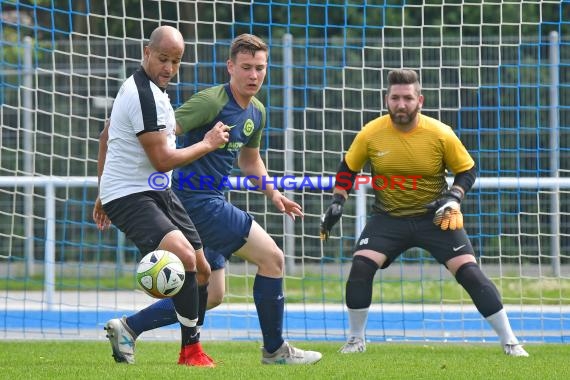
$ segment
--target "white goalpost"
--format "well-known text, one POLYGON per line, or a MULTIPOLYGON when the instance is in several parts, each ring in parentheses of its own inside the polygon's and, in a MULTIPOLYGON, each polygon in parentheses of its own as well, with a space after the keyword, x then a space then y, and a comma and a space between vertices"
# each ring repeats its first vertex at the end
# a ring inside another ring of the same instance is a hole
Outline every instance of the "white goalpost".
MULTIPOLYGON (((418 70, 426 100, 422 111, 452 126, 476 161, 479 179, 462 204, 466 226, 482 269, 499 288, 516 333, 524 342, 568 342, 570 331, 570 231, 569 106, 562 100, 570 96, 567 58, 570 54, 568 3, 557 1, 450 2, 396 5, 379 2, 308 1, 292 2, 128 0, 106 1, 36 1, 33 6, 19 1, 0 0, 0 237, 0 338, 103 339, 102 326, 108 319, 131 313, 153 301, 136 287, 135 267, 142 254, 115 228, 101 234, 90 217, 97 190, 98 137, 121 82, 140 65, 142 49, 151 30, 162 23, 178 27, 186 38, 186 51, 180 72, 167 91, 176 108, 194 92, 227 81, 225 63, 232 38, 244 32, 257 34, 270 44, 270 59, 265 86, 259 96, 268 109, 268 126, 262 141, 262 153, 271 176, 288 179, 287 185, 309 179, 323 188, 289 187, 283 190, 303 206, 305 218, 291 223, 257 192, 241 189, 227 193, 228 200, 249 211, 276 241, 286 254, 285 292, 287 299, 285 327, 286 338, 344 341, 348 326, 344 303, 344 289, 355 239, 363 227, 373 194, 365 186, 352 194, 343 217, 326 244, 319 240, 319 217, 330 201, 330 186, 340 159, 358 131, 368 121, 384 112, 383 91, 388 70, 403 67, 418 70)), ((450 275, 425 252, 414 248, 376 276, 367 333, 370 341, 494 341, 496 337, 472 305, 471 300, 450 275)), ((229 261, 224 304, 207 313, 203 339, 260 339, 252 292, 255 269, 235 258, 229 261)), ((173 326, 144 335, 160 339, 178 338, 178 329, 173 326)))

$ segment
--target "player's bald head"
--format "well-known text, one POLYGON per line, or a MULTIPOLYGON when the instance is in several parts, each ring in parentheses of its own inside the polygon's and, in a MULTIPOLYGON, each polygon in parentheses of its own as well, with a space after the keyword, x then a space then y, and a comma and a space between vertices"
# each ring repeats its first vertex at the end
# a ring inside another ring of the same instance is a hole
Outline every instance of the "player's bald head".
POLYGON ((184 48, 184 40, 182 35, 176 28, 166 25, 160 26, 153 30, 150 36, 148 46, 152 49, 159 49, 164 48, 170 46, 176 46, 184 48))

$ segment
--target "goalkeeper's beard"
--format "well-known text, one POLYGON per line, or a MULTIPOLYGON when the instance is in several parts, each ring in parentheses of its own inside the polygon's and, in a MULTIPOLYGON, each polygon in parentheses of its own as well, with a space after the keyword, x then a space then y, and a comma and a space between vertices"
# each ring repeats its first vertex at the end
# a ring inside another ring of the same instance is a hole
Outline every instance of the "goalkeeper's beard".
POLYGON ((420 106, 418 105, 413 111, 409 112, 394 112, 390 109, 388 109, 388 112, 391 119, 393 123, 397 125, 401 125, 405 126, 410 124, 413 120, 415 120, 420 110, 420 106), (405 116, 400 115, 405 113, 405 116))

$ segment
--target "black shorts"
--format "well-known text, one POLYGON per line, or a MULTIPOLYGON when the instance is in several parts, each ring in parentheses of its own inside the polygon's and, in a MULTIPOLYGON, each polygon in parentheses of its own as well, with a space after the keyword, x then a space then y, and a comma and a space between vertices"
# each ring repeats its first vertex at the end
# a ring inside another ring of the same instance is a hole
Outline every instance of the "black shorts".
POLYGON ((147 191, 133 194, 113 200, 103 205, 104 210, 114 225, 118 227, 137 247, 143 255, 156 249, 166 234, 175 230, 181 231, 195 250, 202 249, 202 244, 199 235, 193 223, 179 200, 170 188, 163 191, 147 191))
POLYGON ((369 219, 356 244, 354 251, 366 249, 382 253, 388 257, 382 268, 386 268, 402 253, 409 248, 418 247, 426 250, 442 265, 452 258, 461 255, 474 253, 469 237, 464 229, 456 230, 442 230, 432 222, 433 214, 427 214, 422 216, 406 217, 394 217, 386 214, 374 213, 369 219))

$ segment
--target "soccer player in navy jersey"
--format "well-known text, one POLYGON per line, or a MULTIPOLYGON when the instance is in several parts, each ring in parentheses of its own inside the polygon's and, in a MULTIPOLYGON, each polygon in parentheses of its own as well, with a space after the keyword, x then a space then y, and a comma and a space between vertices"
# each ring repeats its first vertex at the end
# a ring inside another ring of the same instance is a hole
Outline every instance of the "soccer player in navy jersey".
MULTIPOLYGON (((267 71, 268 48, 264 41, 254 35, 242 34, 232 41, 227 67, 230 78, 228 83, 209 88, 197 93, 176 110, 177 133, 183 147, 198 145, 219 121, 230 128, 228 142, 197 160, 177 169, 173 175, 173 188, 193 221, 205 247, 205 253, 211 268, 210 277, 198 273, 199 292, 208 294, 208 302, 202 295, 198 325, 202 324, 205 310, 221 304, 224 293, 224 269, 226 260, 233 254, 256 265, 258 269, 253 286, 253 295, 263 337, 262 364, 310 364, 319 361, 322 356, 319 352, 301 350, 286 342, 282 335, 284 308, 283 284, 284 254, 274 241, 250 214, 229 203, 223 194, 227 189, 227 181, 236 159, 242 174, 251 178, 251 186, 261 190, 278 210, 294 218, 303 216, 301 206, 282 195, 267 179, 268 174, 260 153, 261 138, 266 122, 266 111, 264 105, 255 97, 263 83, 267 71)), ((171 299, 164 299, 133 315, 119 319, 114 319, 108 322, 120 329, 129 337, 126 344, 111 340, 114 351, 122 352, 132 357, 135 339, 143 332, 176 322, 171 299)))
MULTIPOLYGON (((183 287, 171 300, 174 312, 173 323, 179 322, 181 326, 181 349, 178 363, 191 366, 212 367, 215 363, 202 349, 199 340, 198 316, 199 312, 197 271, 208 273, 210 269, 202 249, 202 244, 196 229, 181 203, 169 186, 158 190, 150 186, 149 178, 159 170, 168 182, 173 168, 186 164, 217 148, 229 140, 229 128, 218 122, 198 144, 177 150, 175 132, 177 127, 173 108, 166 90, 170 80, 177 74, 184 51, 185 43, 179 31, 169 26, 161 26, 154 30, 144 51, 142 66, 123 83, 114 101, 110 119, 100 136, 99 156, 98 160, 99 192, 93 212, 93 217, 99 228, 104 230, 113 222, 144 254, 157 249, 169 250, 179 257, 184 265, 186 273, 183 287)), ((109 338, 113 343, 113 357, 119 361, 132 362, 133 357, 119 352, 119 343, 124 341, 124 334, 120 327, 110 322, 105 327, 109 338)))

